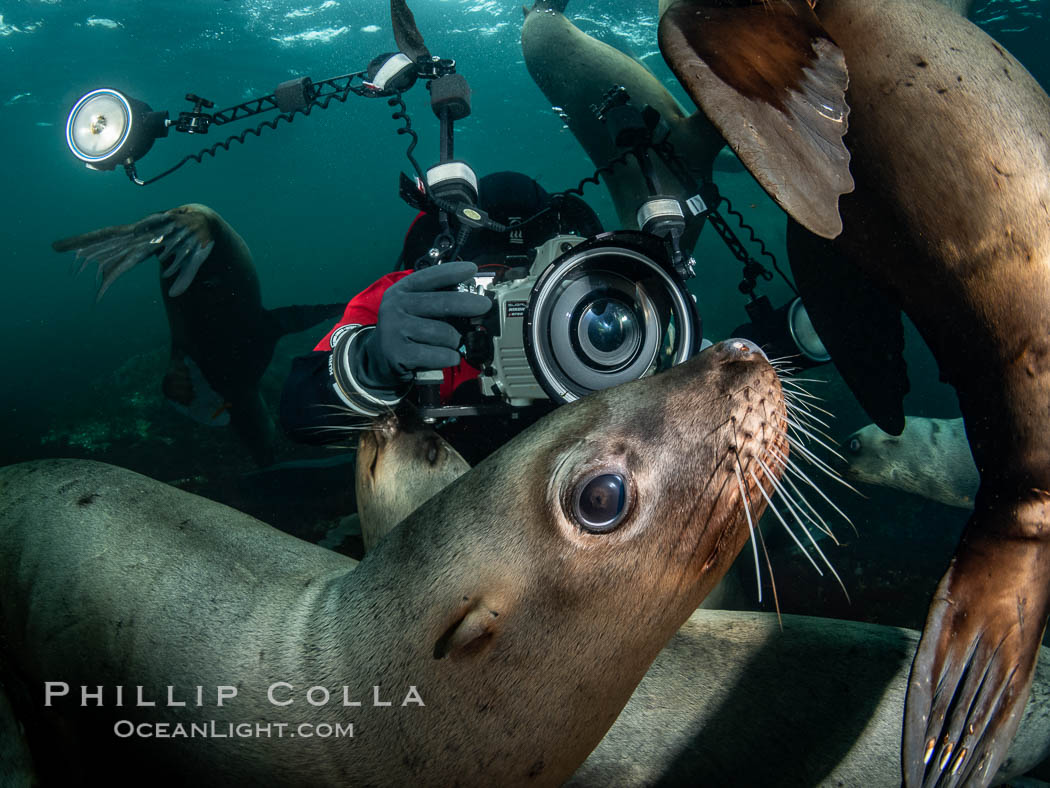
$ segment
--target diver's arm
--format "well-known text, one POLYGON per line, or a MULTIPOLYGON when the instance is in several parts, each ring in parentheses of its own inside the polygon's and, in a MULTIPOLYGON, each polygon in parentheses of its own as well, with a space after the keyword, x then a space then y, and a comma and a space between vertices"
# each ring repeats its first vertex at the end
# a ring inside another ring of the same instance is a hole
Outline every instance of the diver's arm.
POLYGON ((311 443, 327 443, 326 436, 340 434, 328 428, 346 422, 346 416, 372 418, 391 411, 407 393, 417 371, 455 367, 461 362, 457 349, 462 335, 446 321, 450 318, 480 316, 492 306, 487 297, 448 289, 473 277, 477 269, 471 262, 453 262, 403 275, 389 275, 358 296, 348 307, 342 323, 318 345, 313 356, 297 359, 282 395, 281 424, 291 438, 311 443), (375 313, 374 326, 363 321, 375 313), (378 309, 371 305, 380 297, 378 309), (362 322, 347 322, 355 316, 362 322), (315 356, 323 356, 323 365, 315 356))

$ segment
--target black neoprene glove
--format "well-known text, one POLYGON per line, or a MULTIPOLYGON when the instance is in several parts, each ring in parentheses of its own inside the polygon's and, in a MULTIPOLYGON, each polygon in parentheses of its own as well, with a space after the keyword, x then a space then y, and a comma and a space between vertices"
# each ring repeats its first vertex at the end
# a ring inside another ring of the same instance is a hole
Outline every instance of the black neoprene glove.
POLYGON ((447 290, 473 277, 478 269, 473 262, 455 261, 419 270, 393 284, 385 291, 378 312, 377 324, 351 362, 354 377, 363 386, 374 391, 386 392, 401 390, 411 381, 415 372, 455 367, 460 361, 458 349, 462 341, 461 333, 445 320, 452 318, 466 318, 484 315, 491 307, 491 299, 478 294, 447 290))

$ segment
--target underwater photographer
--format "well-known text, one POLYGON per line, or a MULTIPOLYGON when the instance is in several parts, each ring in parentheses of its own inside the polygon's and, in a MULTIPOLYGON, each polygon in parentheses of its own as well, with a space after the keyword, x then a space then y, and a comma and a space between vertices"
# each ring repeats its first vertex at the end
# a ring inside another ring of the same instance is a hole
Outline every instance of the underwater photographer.
MULTIPOLYGON (((526 264, 534 250, 552 237, 572 234, 584 239, 603 232, 597 214, 581 199, 570 194, 553 198, 530 177, 513 171, 486 174, 478 183, 479 207, 496 221, 509 226, 529 217, 534 219, 509 232, 474 229, 458 255, 464 259, 428 266, 430 249, 443 228, 435 212, 419 212, 406 235, 396 271, 380 278, 349 301, 341 321, 317 344, 313 353, 295 359, 281 399, 280 421, 288 435, 299 442, 319 444, 343 439, 345 433, 333 427, 388 413, 407 396, 419 403, 412 386, 417 372, 443 370, 437 398, 442 405, 475 406, 487 400, 479 385, 480 370, 461 357, 462 331, 451 324, 488 314, 493 302, 484 295, 456 290, 457 285, 474 280, 475 275, 503 276, 517 264, 526 264)), ((549 401, 532 407, 444 421, 440 431, 470 463, 475 463, 554 407, 549 401)))

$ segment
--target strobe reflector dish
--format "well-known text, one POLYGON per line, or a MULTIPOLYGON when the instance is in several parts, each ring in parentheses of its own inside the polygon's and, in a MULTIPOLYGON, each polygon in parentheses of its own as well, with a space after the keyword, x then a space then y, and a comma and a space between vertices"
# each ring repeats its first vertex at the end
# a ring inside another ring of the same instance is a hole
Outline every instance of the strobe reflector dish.
POLYGON ((167 135, 167 112, 154 112, 146 103, 127 97, 114 89, 102 88, 87 93, 76 102, 67 119, 66 134, 67 144, 74 155, 93 169, 108 170, 128 161, 135 161, 149 151, 155 139, 167 135))

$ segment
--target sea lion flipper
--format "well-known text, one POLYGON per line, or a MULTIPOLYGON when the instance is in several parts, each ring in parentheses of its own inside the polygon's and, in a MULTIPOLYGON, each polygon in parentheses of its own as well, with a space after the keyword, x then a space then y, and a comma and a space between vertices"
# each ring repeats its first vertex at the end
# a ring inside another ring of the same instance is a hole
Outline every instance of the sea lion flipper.
POLYGON ((169 366, 162 381, 162 392, 171 406, 184 415, 203 425, 213 427, 222 427, 230 424, 230 416, 226 400, 209 385, 199 367, 191 357, 173 350, 169 366))
POLYGON ((900 435, 905 425, 903 399, 909 388, 907 369, 903 356, 904 336, 900 308, 832 243, 809 232, 794 221, 789 220, 787 234, 790 263, 800 295, 812 322, 840 374, 864 409, 880 429, 893 435, 900 435))
MULTIPOLYGON (((169 271, 173 268, 178 270, 178 276, 167 293, 171 297, 177 297, 186 291, 193 281, 202 264, 206 261, 214 246, 214 240, 202 246, 192 240, 183 243, 175 259, 169 267, 169 271)), ((170 272, 164 272, 170 276, 170 272)))
MULTIPOLYGON (((1050 545, 1047 538, 1027 538, 1047 530, 1047 507, 1043 500, 981 511, 980 498, 952 564, 937 588, 911 671, 906 700, 902 760, 905 785, 988 785, 1004 760, 1024 711, 1050 606, 1050 588, 1045 580, 1050 573, 1050 545), (997 581, 1009 577, 1008 589, 999 589, 997 581)), ((1032 490, 1043 499, 1050 496, 1032 490)))
POLYGON ((404 0, 391 0, 391 14, 393 34, 399 51, 418 61, 419 57, 431 57, 430 53, 415 22, 414 16, 404 0))
POLYGON ((334 304, 308 305, 294 305, 268 310, 267 315, 270 322, 270 330, 275 338, 303 331, 316 325, 326 320, 333 320, 342 316, 345 310, 345 304, 336 303, 334 304))
POLYGON ((806 0, 771 3, 760 2, 729 8, 713 0, 674 0, 662 14, 659 25, 659 45, 664 58, 693 100, 700 106, 761 185, 795 219, 820 236, 834 238, 843 230, 838 210, 838 196, 854 189, 849 169, 850 156, 843 142, 849 109, 845 99, 848 77, 843 53, 826 32, 806 0))
POLYGON ((135 224, 106 227, 84 234, 59 240, 52 243, 52 248, 59 252, 76 250, 76 259, 82 261, 79 271, 90 261, 94 260, 98 267, 98 290, 96 299, 100 299, 116 279, 122 274, 157 253, 162 247, 166 235, 177 230, 177 224, 168 213, 151 214, 135 224))

